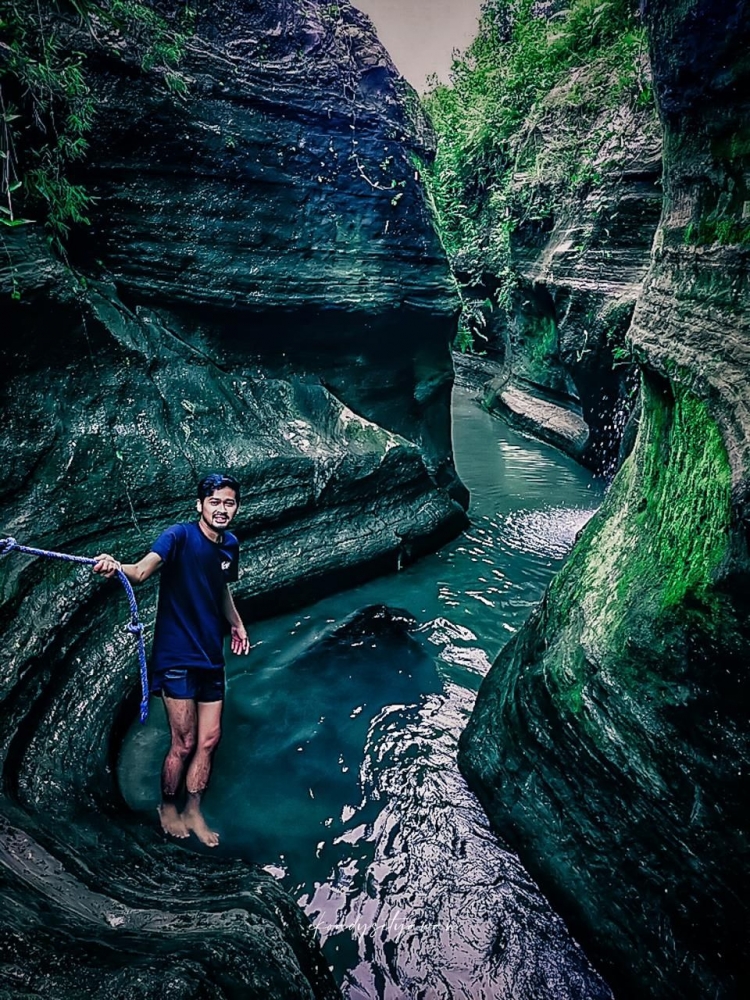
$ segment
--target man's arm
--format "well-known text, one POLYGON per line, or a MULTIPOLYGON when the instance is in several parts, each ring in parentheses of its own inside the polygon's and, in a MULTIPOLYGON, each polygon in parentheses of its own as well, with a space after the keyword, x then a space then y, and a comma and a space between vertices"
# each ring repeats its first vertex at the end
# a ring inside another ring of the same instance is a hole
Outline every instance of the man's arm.
POLYGON ((122 564, 109 554, 104 553, 96 557, 96 562, 93 567, 93 571, 110 578, 119 570, 123 572, 129 581, 134 584, 143 582, 151 576, 161 565, 163 560, 156 552, 150 552, 135 564, 122 564))
POLYGON ((232 595, 227 584, 225 586, 223 600, 223 611, 226 618, 230 625, 231 643, 230 642, 232 652, 236 655, 246 655, 249 651, 250 645, 246 630, 234 603, 232 595))

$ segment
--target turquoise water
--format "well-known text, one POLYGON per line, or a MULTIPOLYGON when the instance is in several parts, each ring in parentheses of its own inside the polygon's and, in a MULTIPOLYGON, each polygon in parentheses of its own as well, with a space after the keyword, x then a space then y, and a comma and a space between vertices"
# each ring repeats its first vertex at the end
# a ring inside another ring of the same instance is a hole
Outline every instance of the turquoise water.
MULTIPOLYGON (((328 598, 301 612, 254 624, 252 654, 228 663, 229 687, 222 738, 205 810, 221 834, 221 852, 243 856, 277 876, 310 915, 344 994, 351 998, 423 997, 524 1000, 609 997, 609 993, 516 858, 498 843, 455 764, 457 742, 482 677, 500 648, 522 624, 571 547, 576 534, 601 501, 602 489, 583 469, 553 449, 519 435, 482 411, 465 388, 454 390, 454 446, 459 474, 471 491, 471 527, 452 544, 399 573, 328 598), (384 605, 406 614, 368 613, 342 626, 359 609, 384 605)), ((152 809, 158 798, 158 771, 166 743, 163 715, 157 709, 147 727, 134 727, 123 747, 119 776, 126 800, 135 809, 152 809)))

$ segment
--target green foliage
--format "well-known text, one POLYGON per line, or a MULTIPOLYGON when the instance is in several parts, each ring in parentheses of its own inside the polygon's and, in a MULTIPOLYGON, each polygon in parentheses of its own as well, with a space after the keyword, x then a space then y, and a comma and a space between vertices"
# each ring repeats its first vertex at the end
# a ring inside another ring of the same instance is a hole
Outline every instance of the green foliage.
POLYGON ((635 360, 634 353, 631 345, 627 343, 614 345, 611 349, 613 364, 613 369, 619 365, 626 365, 630 366, 634 364, 635 360))
MULTIPOLYGON (((634 365, 636 361, 633 345, 627 338, 634 307, 632 302, 625 302, 611 304, 601 317, 602 329, 604 341, 611 354, 613 368, 623 365, 630 367, 634 365)), ((593 326, 596 322, 596 313, 589 315, 588 322, 593 326)), ((633 393, 637 389, 633 385, 633 393)))
POLYGON ((87 223, 92 199, 83 186, 70 179, 75 164, 86 156, 99 107, 87 76, 87 53, 72 50, 68 39, 73 28, 85 29, 88 51, 99 49, 116 58, 126 60, 136 59, 142 72, 155 72, 172 93, 183 94, 188 86, 178 67, 195 20, 195 8, 187 2, 171 24, 149 5, 132 0, 53 0, 42 5, 34 0, 5 0, 0 17, 3 59, 0 70, 0 223, 8 228, 43 220, 59 249, 73 224, 87 223))
POLYGON ((528 353, 531 364, 542 368, 556 352, 557 344, 557 331, 555 320, 551 317, 540 316, 535 318, 535 323, 526 325, 524 333, 529 342, 529 349, 528 353))
POLYGON ((636 0, 570 0, 568 7, 552 17, 540 16, 535 0, 489 0, 484 4, 478 35, 464 54, 455 57, 449 86, 435 81, 424 102, 438 136, 437 157, 425 175, 437 209, 442 238, 456 269, 476 276, 483 268, 510 278, 510 246, 520 226, 527 232, 544 231, 555 206, 567 197, 581 197, 603 180, 592 158, 607 136, 592 133, 591 122, 600 116, 611 125, 613 109, 624 102, 637 106, 650 106, 650 88, 641 77, 646 34, 638 21, 636 0), (554 116, 555 129, 544 128, 554 116))
POLYGON ((93 124, 94 103, 82 71, 83 55, 66 52, 56 32, 42 32, 40 19, 27 3, 15 2, 6 7, 0 27, 8 41, 0 78, 0 113, 2 120, 0 151, 2 158, 2 224, 11 226, 32 220, 20 220, 14 206, 17 199, 34 214, 45 215, 56 237, 65 236, 70 222, 85 221, 88 201, 84 192, 65 177, 66 166, 84 156, 88 147, 87 136, 93 124))
POLYGON ((494 307, 492 300, 488 298, 482 301, 471 298, 459 289, 462 302, 462 308, 459 318, 457 331, 453 344, 454 349, 458 350, 462 353, 483 353, 477 349, 477 340, 488 340, 484 331, 487 327, 488 319, 494 307))
POLYGON ((457 332, 453 344, 454 349, 464 353, 472 353, 474 345, 474 338, 471 330, 466 323, 462 322, 460 318, 457 332))
POLYGON ((750 220, 740 220, 730 217, 721 218, 713 216, 699 218, 698 222, 690 222, 685 229, 683 236, 683 242, 687 245, 750 245, 750 220))

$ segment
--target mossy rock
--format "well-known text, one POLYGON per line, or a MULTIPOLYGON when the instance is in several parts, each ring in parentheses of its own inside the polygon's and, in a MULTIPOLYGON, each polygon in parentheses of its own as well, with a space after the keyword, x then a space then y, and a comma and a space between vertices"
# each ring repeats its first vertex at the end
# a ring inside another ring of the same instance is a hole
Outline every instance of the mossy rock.
POLYGON ((646 383, 639 439, 599 513, 594 517, 530 623, 501 654, 484 683, 461 743, 461 765, 498 828, 516 847, 598 958, 617 995, 659 997, 731 997, 747 947, 741 933, 750 881, 734 861, 750 844, 742 787, 750 746, 746 718, 750 690, 744 666, 750 649, 746 617, 723 580, 732 542, 731 472, 726 450, 706 404, 679 386, 651 376, 646 383))

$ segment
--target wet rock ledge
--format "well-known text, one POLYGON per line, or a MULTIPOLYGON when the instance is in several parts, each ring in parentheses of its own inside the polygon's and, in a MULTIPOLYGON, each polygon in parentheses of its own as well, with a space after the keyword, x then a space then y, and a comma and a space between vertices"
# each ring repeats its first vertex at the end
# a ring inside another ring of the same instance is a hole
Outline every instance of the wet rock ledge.
MULTIPOLYGON (((181 98, 169 93, 157 71, 146 72, 117 31, 84 28, 74 13, 50 12, 60 44, 83 54, 99 111, 88 157, 74 178, 96 197, 90 226, 72 235, 65 260, 54 256, 37 226, 5 233, 0 276, 3 315, 0 462, 5 489, 0 505, 1 533, 41 547, 91 555, 105 549, 135 559, 166 524, 192 516, 194 483, 209 469, 231 469, 246 492, 238 527, 243 549, 240 591, 247 615, 274 610, 412 559, 461 530, 466 496, 453 468, 450 439, 451 342, 458 310, 453 287, 410 154, 430 155, 428 133, 406 111, 410 96, 364 17, 345 3, 247 2, 203 4, 180 66, 189 88, 181 98)), ((0 616, 5 654, 0 671, 0 764, 2 771, 0 994, 117 997, 329 997, 337 993, 303 916, 269 876, 225 858, 196 857, 130 821, 113 777, 120 734, 133 716, 136 663, 119 587, 92 580, 88 570, 11 555, 0 561, 0 616)), ((138 595, 148 627, 153 616, 155 589, 147 585, 138 595)))
POLYGON ((481 689, 472 721, 463 736, 460 763, 493 819, 578 933, 619 997, 695 1000, 743 997, 747 984, 750 820, 746 792, 750 743, 748 499, 750 478, 747 370, 750 363, 750 273, 749 174, 750 82, 746 55, 750 36, 747 6, 734 0, 651 0, 643 5, 649 26, 654 79, 665 136, 665 205, 650 268, 628 333, 642 373, 643 409, 635 448, 534 617, 501 653, 481 689))

